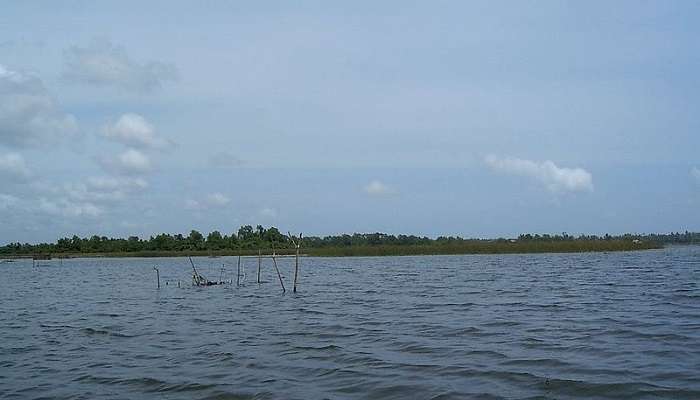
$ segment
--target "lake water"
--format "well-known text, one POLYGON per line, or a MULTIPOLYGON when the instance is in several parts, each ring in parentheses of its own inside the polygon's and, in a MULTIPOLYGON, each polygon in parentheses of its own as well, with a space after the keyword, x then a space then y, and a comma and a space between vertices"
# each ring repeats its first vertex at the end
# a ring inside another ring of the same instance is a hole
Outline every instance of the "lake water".
POLYGON ((245 279, 240 288, 235 285, 235 258, 196 258, 199 271, 212 280, 219 278, 222 262, 228 266, 225 275, 234 285, 193 288, 188 259, 81 259, 49 262, 33 268, 30 260, 0 265, 0 398, 97 399, 248 399, 375 399, 526 398, 549 399, 700 399, 700 247, 677 247, 660 250, 627 253, 356 258, 302 258, 299 294, 290 293, 293 259, 278 260, 288 291, 283 295, 270 260, 263 261, 263 285, 255 284, 257 259, 244 259, 245 279), (162 289, 156 289, 155 263, 160 266, 162 289))

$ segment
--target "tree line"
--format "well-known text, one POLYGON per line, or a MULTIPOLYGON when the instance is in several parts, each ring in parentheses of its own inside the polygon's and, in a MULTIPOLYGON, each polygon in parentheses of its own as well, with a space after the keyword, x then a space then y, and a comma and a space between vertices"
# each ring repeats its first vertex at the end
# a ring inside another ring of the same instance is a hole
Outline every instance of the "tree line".
MULTIPOLYGON (((271 249, 288 249, 292 247, 291 239, 274 227, 265 228, 261 224, 254 228, 250 225, 243 225, 235 232, 224 234, 215 230, 205 235, 193 229, 188 235, 163 233, 144 239, 132 235, 127 238, 116 238, 94 235, 90 237, 82 238, 76 235, 59 239, 54 243, 11 243, 0 247, 0 254, 13 255, 48 253, 121 253, 165 251, 169 252, 202 251, 242 250, 271 249)), ((566 233, 556 234, 522 234, 516 239, 499 238, 495 239, 470 239, 457 236, 440 236, 436 238, 411 235, 396 235, 381 233, 360 233, 324 236, 325 237, 312 236, 303 238, 303 247, 316 249, 361 247, 362 248, 384 246, 411 246, 424 248, 428 246, 439 246, 443 247, 492 243, 542 243, 557 242, 638 241, 681 244, 700 243, 700 233, 687 231, 683 233, 655 234, 593 235, 572 236, 566 233)))

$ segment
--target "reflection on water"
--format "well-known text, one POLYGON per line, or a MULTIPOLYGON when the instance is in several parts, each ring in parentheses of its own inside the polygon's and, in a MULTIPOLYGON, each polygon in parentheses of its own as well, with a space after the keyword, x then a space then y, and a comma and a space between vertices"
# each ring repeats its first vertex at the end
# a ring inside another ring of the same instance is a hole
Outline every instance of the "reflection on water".
MULTIPOLYGON (((257 259, 246 259, 244 284, 191 288, 188 259, 87 259, 50 262, 35 269, 28 261, 0 264, 0 398, 265 398, 400 398, 587 398, 700 398, 700 247, 681 247, 636 253, 303 259, 299 294, 282 294, 271 262, 263 264, 263 285, 255 284, 257 259), (159 264, 162 288, 157 290, 153 265, 159 264)), ((195 259, 200 273, 219 279, 221 262, 229 264, 225 278, 235 280, 235 258, 195 259)), ((285 280, 291 282, 293 260, 279 261, 285 280)))

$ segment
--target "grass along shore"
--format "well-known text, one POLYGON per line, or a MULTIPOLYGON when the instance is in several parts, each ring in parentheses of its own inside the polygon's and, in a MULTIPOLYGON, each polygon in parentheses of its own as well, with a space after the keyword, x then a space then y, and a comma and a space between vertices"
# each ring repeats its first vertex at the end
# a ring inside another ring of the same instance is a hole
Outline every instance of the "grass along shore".
MULTIPOLYGON (((301 253, 306 256, 325 257, 384 256, 432 255, 485 254, 554 253, 608 252, 658 249, 664 247, 661 243, 649 241, 637 242, 629 240, 581 240, 559 241, 493 241, 479 240, 454 243, 419 245, 374 245, 334 246, 310 248, 301 247, 301 253)), ((71 252, 51 253, 51 258, 125 257, 172 257, 195 256, 258 256, 258 249, 228 249, 224 250, 148 250, 121 252, 71 252)), ((0 259, 27 258, 33 258, 31 254, 0 254, 0 259)), ((280 256, 294 255, 294 249, 283 248, 274 250, 276 254, 280 256)), ((262 254, 268 256, 272 253, 270 248, 260 248, 262 254)))

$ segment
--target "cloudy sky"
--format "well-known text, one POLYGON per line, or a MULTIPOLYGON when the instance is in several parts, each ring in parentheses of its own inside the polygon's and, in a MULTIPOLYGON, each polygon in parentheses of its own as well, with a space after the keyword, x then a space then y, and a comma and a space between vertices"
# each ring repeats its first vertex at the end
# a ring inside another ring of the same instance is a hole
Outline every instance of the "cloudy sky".
POLYGON ((426 235, 507 236, 528 232, 605 233, 700 230, 700 29, 697 24, 700 3, 692 1, 509 1, 442 1, 156 2, 29 1, 4 3, 0 19, 0 243, 50 241, 65 235, 126 235, 219 230, 229 234, 242 224, 264 224, 307 234, 378 231, 426 235))

